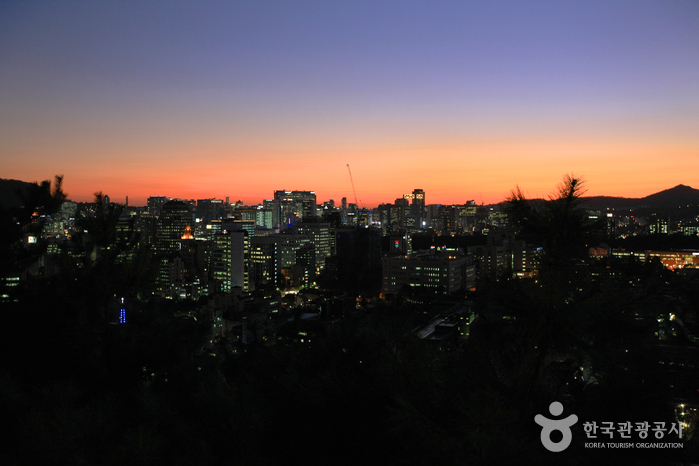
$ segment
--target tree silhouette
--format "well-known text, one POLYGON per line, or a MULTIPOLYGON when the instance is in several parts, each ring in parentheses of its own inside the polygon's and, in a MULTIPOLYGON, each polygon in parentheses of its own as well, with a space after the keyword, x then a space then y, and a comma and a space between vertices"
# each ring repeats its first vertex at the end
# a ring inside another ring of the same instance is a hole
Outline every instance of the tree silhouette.
POLYGON ((519 235, 530 243, 544 248, 540 260, 539 274, 545 279, 552 280, 566 267, 576 260, 587 256, 587 247, 596 230, 596 226, 587 219, 585 210, 581 208, 582 196, 585 192, 583 179, 572 175, 566 175, 553 194, 546 200, 528 200, 518 186, 514 189, 507 200, 505 211, 508 215, 511 223, 517 226, 519 235))
POLYGON ((63 181, 63 175, 55 175, 53 184, 48 179, 33 185, 25 192, 17 192, 23 205, 15 208, 0 208, 0 276, 4 276, 8 273, 22 271, 44 253, 46 244, 38 240, 36 246, 26 247, 19 242, 26 235, 32 235, 38 239, 45 224, 46 217, 57 213, 66 198, 62 185, 63 181))
MULTIPOLYGON (((480 318, 472 330, 509 398, 516 400, 523 419, 545 410, 551 400, 560 400, 575 407, 579 415, 616 419, 631 415, 655 419, 668 419, 669 391, 663 384, 656 364, 647 364, 657 356, 657 337, 653 340, 653 328, 659 309, 668 308, 664 295, 668 290, 657 285, 659 269, 651 264, 643 267, 612 261, 598 264, 587 259, 587 250, 596 233, 595 226, 589 223, 581 206, 584 189, 579 177, 567 176, 548 200, 527 200, 518 187, 512 193, 507 211, 521 238, 542 248, 538 275, 531 279, 512 279, 483 284, 476 301, 480 318)), ((671 282, 665 274, 662 284, 671 282)))

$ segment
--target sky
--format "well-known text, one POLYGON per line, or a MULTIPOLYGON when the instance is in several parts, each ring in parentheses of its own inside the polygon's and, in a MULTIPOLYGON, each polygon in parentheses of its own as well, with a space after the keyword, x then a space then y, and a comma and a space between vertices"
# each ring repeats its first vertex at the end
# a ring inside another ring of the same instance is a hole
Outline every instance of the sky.
POLYGON ((699 189, 699 1, 675 1, 373 1, 240 1, 0 2, 0 178, 40 181, 63 173, 65 190, 73 201, 90 201, 97 190, 108 194, 113 201, 140 205, 151 195, 198 199, 228 197, 251 205, 273 197, 273 190, 314 190, 319 200, 355 200, 347 168, 350 164, 359 203, 370 208, 421 188, 426 192, 426 203, 501 202, 516 185, 532 198, 550 194, 566 173, 584 177, 589 195, 642 197, 682 183, 699 189))

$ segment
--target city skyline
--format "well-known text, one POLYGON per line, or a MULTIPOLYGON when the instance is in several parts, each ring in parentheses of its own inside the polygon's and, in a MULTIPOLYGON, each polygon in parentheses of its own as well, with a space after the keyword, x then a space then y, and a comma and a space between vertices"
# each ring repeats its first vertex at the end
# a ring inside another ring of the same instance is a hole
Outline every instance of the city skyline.
POLYGON ((40 4, 6 3, 0 10, 0 144, 1 177, 33 182, 65 174, 65 190, 73 201, 91 201, 95 191, 103 191, 115 201, 143 205, 148 196, 232 199, 255 205, 279 190, 315 190, 318 199, 355 202, 346 165, 350 164, 359 202, 371 208, 421 187, 429 203, 500 202, 518 184, 529 197, 545 197, 566 172, 585 177, 589 195, 641 197, 681 184, 696 186, 699 161, 699 33, 694 26, 699 15, 697 3, 606 2, 542 3, 444 3, 437 7, 420 2, 340 5, 317 3, 194 4, 125 2, 118 5, 40 4))
MULTIPOLYGON (((354 202, 354 198, 345 196, 340 199, 320 198, 314 190, 273 190, 272 195, 256 200, 246 196, 242 196, 251 200, 245 203, 240 199, 236 199, 229 196, 215 196, 192 198, 182 196, 159 193, 149 195, 141 202, 135 202, 127 195, 124 199, 114 198, 107 192, 95 191, 84 199, 75 198, 68 193, 65 200, 80 203, 94 204, 97 194, 106 195, 111 203, 126 205, 130 207, 148 207, 150 200, 163 199, 170 201, 207 201, 214 200, 225 203, 227 198, 231 206, 240 203, 245 207, 261 207, 267 203, 272 202, 275 194, 280 192, 295 193, 307 192, 315 195, 318 208, 327 203, 334 203, 334 208, 340 208, 343 200, 349 205, 353 205, 361 209, 365 208, 374 210, 382 205, 392 205, 408 196, 409 203, 415 191, 422 191, 427 201, 425 205, 432 206, 451 205, 456 206, 470 204, 492 206, 508 202, 509 198, 516 189, 511 190, 508 196, 497 202, 487 203, 474 196, 465 196, 463 202, 443 202, 438 199, 430 200, 429 194, 417 187, 412 194, 408 192, 395 195, 390 194, 375 205, 370 205, 359 200, 359 205, 354 202)), ((699 190, 682 184, 638 197, 624 196, 609 196, 604 194, 592 196, 588 196, 586 187, 587 181, 583 178, 579 178, 582 182, 583 199, 591 199, 595 200, 608 199, 613 202, 622 201, 636 201, 663 194, 672 192, 677 195, 677 190, 683 191, 688 190, 695 192, 699 190)), ((40 184, 42 180, 50 183, 51 179, 30 181, 9 179, 0 179, 3 182, 17 182, 27 184, 40 184)), ((543 195, 536 197, 524 196, 530 199, 548 199, 556 196, 558 187, 543 195)), ((529 190, 521 190, 525 193, 529 190)))

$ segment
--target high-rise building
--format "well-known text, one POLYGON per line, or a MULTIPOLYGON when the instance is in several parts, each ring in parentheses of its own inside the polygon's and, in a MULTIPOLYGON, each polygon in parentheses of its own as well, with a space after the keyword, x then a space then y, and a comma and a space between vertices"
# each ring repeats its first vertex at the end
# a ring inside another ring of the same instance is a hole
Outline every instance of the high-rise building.
POLYGON ((134 250, 138 236, 135 232, 135 217, 122 212, 117 222, 115 239, 120 251, 116 261, 132 260, 133 256, 134 250))
POLYGON ((213 279, 219 282, 223 292, 230 292, 234 287, 239 287, 244 291, 251 291, 248 272, 249 258, 249 240, 246 230, 231 230, 223 229, 222 231, 214 235, 214 239, 212 263, 213 279))
MULTIPOLYGON (((412 194, 407 194, 403 195, 403 200, 402 204, 404 207, 403 221, 402 226, 407 229, 412 230, 424 228, 426 227, 425 193, 422 189, 415 189, 412 194)), ((400 201, 396 200, 396 205, 398 205, 400 201)))
POLYGON ((343 197, 341 203, 341 220, 343 224, 347 224, 348 222, 347 209, 348 209, 346 197, 343 197))
POLYGON ((358 208, 356 204, 352 203, 351 202, 348 206, 346 213, 346 224, 349 225, 357 225, 357 218, 358 208))
POLYGON ((395 202, 395 209, 392 215, 392 224, 395 225, 395 228, 401 229, 405 228, 407 223, 405 218, 410 216, 410 195, 404 195, 403 198, 397 198, 395 202))
POLYGON ((275 191, 274 196, 274 202, 273 221, 276 228, 284 229, 304 219, 311 218, 316 216, 316 197, 315 192, 309 191, 275 191))
POLYGON ((180 244, 181 238, 185 231, 186 227, 192 225, 192 217, 187 204, 181 201, 172 200, 163 204, 160 213, 157 226, 156 241, 157 253, 164 254, 174 252, 180 249, 180 244))
POLYGON ((273 218, 273 209, 269 209, 262 207, 258 207, 255 213, 255 225, 260 228, 268 229, 272 229, 274 227, 273 218))
POLYGON ((370 209, 362 208, 358 210, 357 219, 357 225, 363 227, 368 228, 371 224, 371 212, 368 210, 370 209))
POLYGON ((417 229, 426 228, 425 215, 425 194, 424 190, 420 189, 416 189, 412 192, 413 196, 411 206, 411 215, 415 216, 416 223, 417 229))
POLYGON ((202 239, 198 240, 185 234, 182 240, 182 245, 181 254, 185 263, 187 279, 191 282, 201 286, 202 290, 205 286, 208 278, 211 261, 211 250, 210 246, 211 242, 202 239))
POLYGON ((668 234, 668 217, 664 216, 653 213, 651 216, 649 224, 651 234, 668 234))
POLYGON ((316 272, 316 256, 313 244, 308 242, 296 251, 296 263, 293 268, 293 282, 295 286, 304 285, 310 285, 315 280, 316 272))
POLYGON ((331 253, 334 248, 334 236, 330 236, 330 225, 328 222, 314 221, 320 219, 308 219, 300 223, 293 226, 298 233, 308 235, 311 243, 313 244, 315 253, 315 265, 320 269, 325 268, 325 259, 331 256, 331 253))
POLYGON ((272 235, 268 236, 256 236, 251 239, 250 254, 250 261, 251 281, 256 285, 278 284, 279 280, 280 264, 280 250, 279 246, 280 240, 279 235, 272 235))
POLYGON ((443 205, 439 207, 439 217, 441 221, 442 233, 445 234, 451 234, 456 232, 457 223, 458 217, 458 209, 454 206, 447 205, 443 205))
POLYGON ((248 233, 248 238, 252 238, 255 234, 255 220, 239 220, 235 219, 231 221, 230 219, 223 223, 222 228, 225 230, 244 230, 248 233))
POLYGON ((196 205, 196 216, 203 224, 215 219, 221 219, 224 214, 224 204, 223 200, 213 199, 198 199, 196 205))
POLYGON ((278 235, 269 235, 277 238, 279 241, 279 256, 280 254, 279 265, 280 269, 291 268, 296 264, 296 251, 305 244, 312 242, 310 234, 302 234, 295 230, 289 229, 278 235))
POLYGON ((153 196, 148 198, 147 203, 148 209, 148 213, 152 216, 159 216, 161 211, 162 206, 171 199, 164 196, 153 196))

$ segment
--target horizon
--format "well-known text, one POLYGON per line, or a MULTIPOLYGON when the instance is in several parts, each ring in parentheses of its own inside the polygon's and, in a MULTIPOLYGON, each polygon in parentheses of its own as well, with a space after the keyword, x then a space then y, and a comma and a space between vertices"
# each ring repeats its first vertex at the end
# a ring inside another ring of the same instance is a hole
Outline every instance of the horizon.
MULTIPOLYGON (((583 199, 601 197, 605 198, 626 199, 630 200, 637 199, 641 199, 675 189, 684 187, 699 191, 691 186, 685 185, 681 183, 672 187, 663 189, 646 195, 637 197, 601 195, 588 195, 585 191, 582 196, 583 199)), ((460 203, 429 202, 425 205, 462 205, 469 201, 475 201, 477 205, 495 205, 506 202, 506 198, 496 202, 483 203, 479 203, 477 198, 467 198, 467 199, 460 203)), ((162 196, 174 200, 189 200, 212 199, 225 200, 226 196, 212 196, 193 198, 156 194, 147 197, 158 197, 162 196)), ((66 191, 66 200, 79 203, 94 203, 94 195, 100 190, 94 191, 89 198, 74 198, 66 191)), ((374 205, 365 205, 357 207, 373 209, 377 208, 379 204, 389 204, 395 202, 396 199, 402 196, 402 193, 391 200, 389 196, 386 200, 374 205)), ((273 199, 273 193, 278 190, 272 190, 272 195, 250 203, 243 202, 243 205, 250 206, 262 205, 263 201, 273 199)), ((325 199, 318 196, 316 191, 316 199, 318 205, 330 200, 334 201, 337 207, 341 202, 341 197, 340 200, 331 198, 325 199)), ((133 202, 129 195, 129 207, 142 207, 147 206, 147 198, 144 198, 143 202, 133 202)), ((123 205, 126 202, 120 202, 119 198, 115 198, 106 191, 101 193, 109 196, 110 202, 123 205)), ((2 180, 9 181, 16 181, 26 183, 40 183, 46 180, 37 180, 29 181, 3 178, 2 180)), ((547 195, 542 197, 526 197, 533 200, 546 198, 547 195)), ((240 199, 229 198, 232 205, 240 199)), ((348 205, 353 204, 352 199, 347 198, 348 205)), ((296 190, 297 191, 315 191, 310 189, 296 190)), ((552 188, 552 192, 547 194, 556 194, 552 188)), ((403 194, 408 194, 413 191, 411 190, 403 194)), ((429 193, 425 193, 428 199, 429 193)), ((53 180, 47 179, 49 181, 53 182, 53 180)))
POLYGON ((5 178, 41 181, 63 173, 65 191, 79 202, 90 202, 96 190, 138 206, 152 195, 176 195, 183 199, 228 198, 255 205, 278 189, 316 191, 318 199, 355 200, 346 165, 350 165, 358 200, 368 207, 391 201, 418 187, 426 191, 428 203, 462 204, 469 200, 487 204, 499 203, 518 185, 529 198, 543 198, 552 192, 565 174, 582 175, 587 182, 587 196, 643 197, 677 185, 699 185, 699 32, 695 26, 699 11, 698 3, 615 2, 449 3, 396 2, 343 4, 270 2, 233 4, 129 1, 116 4, 2 4, 0 17, 0 160, 5 178))

